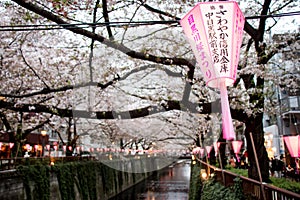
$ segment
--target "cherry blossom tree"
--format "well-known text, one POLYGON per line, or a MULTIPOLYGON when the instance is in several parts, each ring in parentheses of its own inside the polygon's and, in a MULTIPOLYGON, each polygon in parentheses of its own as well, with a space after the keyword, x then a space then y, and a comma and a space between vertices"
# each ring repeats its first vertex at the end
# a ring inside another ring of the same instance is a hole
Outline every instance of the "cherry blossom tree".
MULTIPOLYGON (((0 110, 1 118, 6 130, 10 130, 12 141, 16 140, 15 133, 23 136, 47 124, 56 130, 61 124, 67 124, 70 130, 76 124, 76 131, 69 131, 69 142, 77 140, 80 131, 84 135, 101 135, 105 143, 127 138, 123 144, 128 144, 130 137, 159 146, 174 147, 176 143, 186 146, 193 141, 200 130, 210 130, 208 134, 220 136, 220 130, 211 132, 213 124, 219 125, 219 116, 212 118, 212 112, 220 113, 220 105, 217 92, 206 87, 202 76, 197 67, 192 53, 177 21, 194 6, 195 2, 170 0, 163 2, 153 0, 121 1, 98 0, 92 1, 61 0, 33 1, 19 0, 5 1, 1 0, 1 35, 1 71, 0 110), (16 25, 31 25, 26 27, 16 25)), ((272 62, 276 62, 276 55, 287 48, 294 50, 299 39, 299 34, 285 29, 286 36, 283 42, 275 43, 270 36, 276 32, 280 18, 268 17, 295 6, 296 1, 238 1, 244 8, 245 16, 263 16, 256 18, 247 18, 240 62, 238 72, 238 79, 229 94, 232 115, 234 120, 245 127, 244 135, 247 139, 250 165, 249 177, 259 180, 250 138, 252 132, 258 157, 263 180, 268 181, 269 161, 264 147, 263 126, 263 112, 273 112, 278 102, 270 100, 266 83, 274 83, 274 72, 272 62)), ((299 89, 299 76, 294 75, 287 85, 286 79, 281 79, 275 84, 295 90, 299 89)))

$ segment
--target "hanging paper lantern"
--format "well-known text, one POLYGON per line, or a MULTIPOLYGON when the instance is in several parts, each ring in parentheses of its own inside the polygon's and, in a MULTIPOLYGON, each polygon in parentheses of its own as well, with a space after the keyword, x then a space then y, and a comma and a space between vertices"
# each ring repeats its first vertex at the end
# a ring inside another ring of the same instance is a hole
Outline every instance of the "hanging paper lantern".
POLYGON ((31 146, 29 145, 31 144, 26 144, 25 147, 27 151, 29 151, 31 146))
POLYGON ((235 1, 221 1, 219 2, 203 2, 199 3, 188 13, 181 19, 180 23, 188 40, 205 79, 207 86, 219 89, 221 94, 222 117, 223 129, 223 138, 229 140, 234 139, 234 132, 227 94, 227 86, 232 86, 236 79, 236 73, 238 64, 240 48, 242 41, 243 30, 245 19, 238 5, 235 1))
POLYGON ((239 153, 243 143, 242 141, 232 141, 232 144, 233 150, 238 160, 239 163, 239 158, 238 153, 239 153))
POLYGON ((48 144, 47 143, 46 148, 49 152, 50 148, 50 145, 48 144))
POLYGON ((296 136, 285 136, 283 137, 286 145, 291 156, 295 158, 296 168, 297 173, 299 173, 299 164, 297 158, 300 157, 300 136, 298 135, 296 136))
POLYGON ((192 154, 196 154, 195 155, 199 153, 200 149, 200 147, 196 147, 192 150, 192 154))
POLYGON ((285 136, 283 137, 289 152, 291 156, 292 157, 296 158, 299 157, 300 149, 300 145, 299 138, 300 136, 296 135, 298 136, 285 136))
POLYGON ((10 150, 12 147, 13 149, 14 143, 9 143, 10 150))
POLYGON ((221 143, 219 142, 214 142, 214 143, 213 147, 214 145, 215 156, 217 156, 219 149, 221 143))
POLYGON ((65 153, 66 149, 66 145, 63 145, 63 150, 65 153))
POLYGON ((212 146, 206 146, 205 148, 207 153, 207 157, 210 158, 210 153, 212 149, 212 146))
POLYGON ((200 157, 203 158, 205 149, 204 148, 200 148, 200 157))

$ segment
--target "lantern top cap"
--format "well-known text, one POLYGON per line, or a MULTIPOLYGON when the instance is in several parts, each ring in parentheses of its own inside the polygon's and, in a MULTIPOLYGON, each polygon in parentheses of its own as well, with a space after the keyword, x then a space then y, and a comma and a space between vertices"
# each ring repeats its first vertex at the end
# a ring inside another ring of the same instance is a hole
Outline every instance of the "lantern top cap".
MULTIPOLYGON (((212 2, 198 2, 189 12, 184 15, 180 21, 191 13, 193 10, 194 9, 199 6, 206 4, 226 4, 231 3, 236 4, 238 9, 239 9, 240 12, 242 12, 238 5, 239 4, 235 1, 216 1, 212 2)), ((244 16, 241 17, 245 18, 244 16)))

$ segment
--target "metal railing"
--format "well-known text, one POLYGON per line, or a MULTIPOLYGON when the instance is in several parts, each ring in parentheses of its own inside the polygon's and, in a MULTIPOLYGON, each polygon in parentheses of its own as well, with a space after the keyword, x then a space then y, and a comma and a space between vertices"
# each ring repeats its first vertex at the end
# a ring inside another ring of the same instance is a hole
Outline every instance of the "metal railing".
POLYGON ((276 187, 266 183, 262 183, 253 179, 236 174, 232 173, 232 172, 220 169, 207 163, 203 161, 198 159, 199 162, 203 165, 205 169, 211 173, 214 173, 216 176, 216 180, 221 183, 225 186, 230 186, 234 184, 234 179, 238 177, 241 179, 243 192, 244 194, 252 197, 252 199, 259 200, 300 200, 300 194, 295 193, 281 188, 276 187))

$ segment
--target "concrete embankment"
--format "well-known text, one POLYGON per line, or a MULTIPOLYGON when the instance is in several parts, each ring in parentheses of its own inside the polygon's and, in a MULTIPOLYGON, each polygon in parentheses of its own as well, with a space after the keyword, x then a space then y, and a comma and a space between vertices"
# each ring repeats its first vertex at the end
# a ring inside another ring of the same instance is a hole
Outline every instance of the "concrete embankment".
POLYGON ((70 200, 74 199, 78 200, 85 199, 99 199, 103 200, 108 199, 113 196, 143 180, 152 174, 149 168, 153 169, 153 166, 158 166, 165 162, 165 158, 154 157, 150 158, 143 158, 133 159, 118 161, 108 161, 104 162, 96 161, 87 161, 62 163, 58 163, 52 166, 40 164, 34 165, 25 165, 19 166, 17 170, 4 171, 0 172, 0 199, 3 200, 45 199, 54 200, 61 200, 66 199, 70 200))

